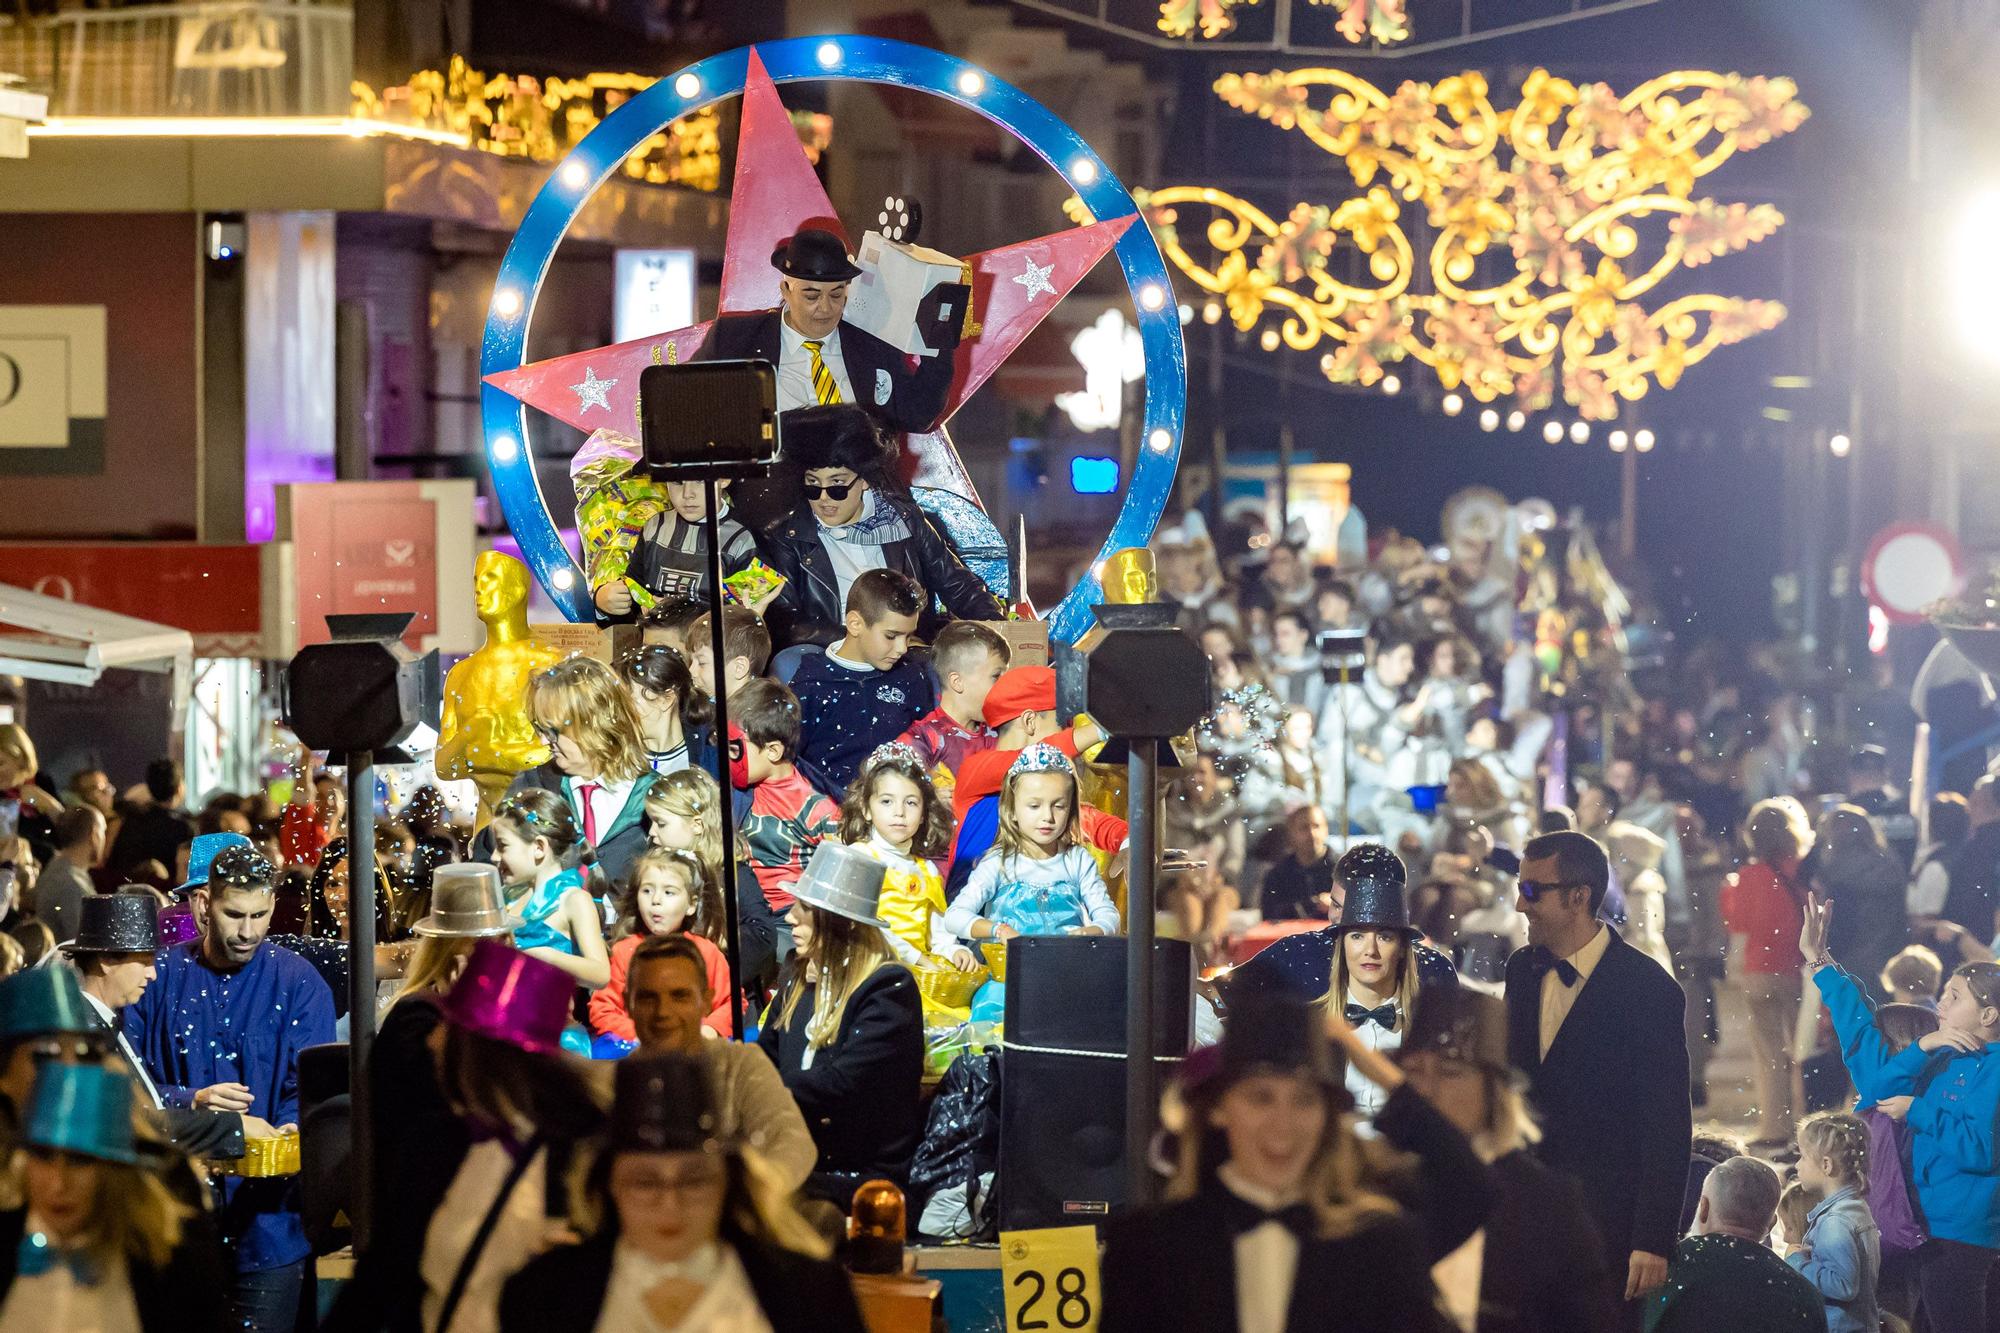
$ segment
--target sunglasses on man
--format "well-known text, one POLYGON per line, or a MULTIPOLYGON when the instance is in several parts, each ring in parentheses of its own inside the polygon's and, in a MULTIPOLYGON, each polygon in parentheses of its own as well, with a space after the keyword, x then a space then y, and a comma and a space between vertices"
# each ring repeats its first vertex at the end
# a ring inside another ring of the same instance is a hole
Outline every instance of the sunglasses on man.
POLYGON ((1571 882, 1540 882, 1523 878, 1518 881, 1518 887, 1522 897, 1530 902, 1538 901, 1543 895, 1559 893, 1564 890, 1574 888, 1583 888, 1587 886, 1571 882))
POLYGON ((856 482, 836 484, 817 485, 809 482, 802 485, 803 492, 808 501, 815 501, 823 497, 838 501, 846 500, 856 482))

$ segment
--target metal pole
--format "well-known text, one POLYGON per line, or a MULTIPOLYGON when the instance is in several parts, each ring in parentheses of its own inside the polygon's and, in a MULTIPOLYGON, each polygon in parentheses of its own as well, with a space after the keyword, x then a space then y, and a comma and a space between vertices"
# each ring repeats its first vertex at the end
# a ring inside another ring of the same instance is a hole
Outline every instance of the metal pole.
POLYGON ((722 561, 719 532, 719 496, 715 477, 704 476, 709 577, 708 598, 711 623, 712 679, 714 690, 715 775, 720 793, 722 892, 725 916, 725 943, 732 990, 730 1003, 735 1039, 745 1040, 744 988, 740 970, 740 929, 736 888, 737 872, 732 785, 730 781, 722 561))
POLYGON ((372 1099, 366 1068, 376 1029, 375 914, 378 888, 375 875, 373 751, 347 752, 349 896, 348 925, 349 962, 350 1152, 350 1218, 353 1251, 366 1252, 372 1236, 373 1188, 375 1184, 372 1099))
POLYGON ((1159 1112, 1155 1060, 1155 1005, 1153 955, 1155 916, 1155 880, 1157 864, 1158 739, 1129 737, 1128 772, 1129 799, 1128 890, 1127 912, 1126 1147, 1129 1205, 1139 1207, 1150 1203, 1155 1195, 1148 1152, 1159 1112))

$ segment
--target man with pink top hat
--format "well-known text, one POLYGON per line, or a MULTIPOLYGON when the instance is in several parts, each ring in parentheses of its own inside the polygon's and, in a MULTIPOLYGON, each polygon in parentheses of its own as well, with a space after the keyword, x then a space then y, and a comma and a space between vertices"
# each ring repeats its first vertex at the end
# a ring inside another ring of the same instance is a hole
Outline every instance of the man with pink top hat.
MULTIPOLYGON (((282 1130, 299 1122, 298 1055, 305 1047, 334 1041, 334 998, 314 967, 296 954, 266 941, 273 909, 275 869, 248 841, 220 848, 192 896, 193 911, 204 927, 200 938, 171 946, 157 957, 158 978, 123 1011, 123 1034, 167 1107, 233 1111, 253 1115, 282 1130)), ((310 1250, 299 1211, 295 1179, 227 1177, 219 1186, 218 1226, 235 1273, 227 1300, 232 1327, 284 1332, 295 1327, 310 1250)))

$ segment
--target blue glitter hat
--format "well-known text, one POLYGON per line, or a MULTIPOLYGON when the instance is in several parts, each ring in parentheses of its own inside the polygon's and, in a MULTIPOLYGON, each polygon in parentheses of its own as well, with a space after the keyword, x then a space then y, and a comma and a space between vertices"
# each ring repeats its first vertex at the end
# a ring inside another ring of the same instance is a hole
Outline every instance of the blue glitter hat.
POLYGON ((30 1146, 67 1152, 127 1165, 138 1162, 133 1136, 131 1079, 123 1073, 102 1066, 50 1063, 39 1069, 30 1097, 23 1138, 30 1146))
POLYGON ((226 832, 199 835, 193 839, 190 849, 187 879, 176 892, 184 896, 193 888, 207 884, 215 858, 230 846, 254 847, 249 838, 239 833, 226 832))
POLYGON ((1008 777, 1026 773, 1059 772, 1074 777, 1075 770, 1068 756, 1051 744, 1038 742, 1024 749, 1009 768, 1008 777))

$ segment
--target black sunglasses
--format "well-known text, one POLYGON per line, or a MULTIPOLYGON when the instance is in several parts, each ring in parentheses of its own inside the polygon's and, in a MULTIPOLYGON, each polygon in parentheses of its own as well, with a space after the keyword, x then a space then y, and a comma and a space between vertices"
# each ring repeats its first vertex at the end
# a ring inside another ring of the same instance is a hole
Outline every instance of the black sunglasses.
POLYGON ((1572 888, 1586 887, 1578 884, 1563 882, 1538 882, 1524 878, 1518 881, 1518 886, 1523 898, 1530 902, 1537 901, 1543 894, 1556 893, 1572 888))
POLYGON ((823 496, 838 501, 846 499, 856 482, 839 484, 819 485, 803 482, 802 489, 808 501, 817 500, 823 496))

